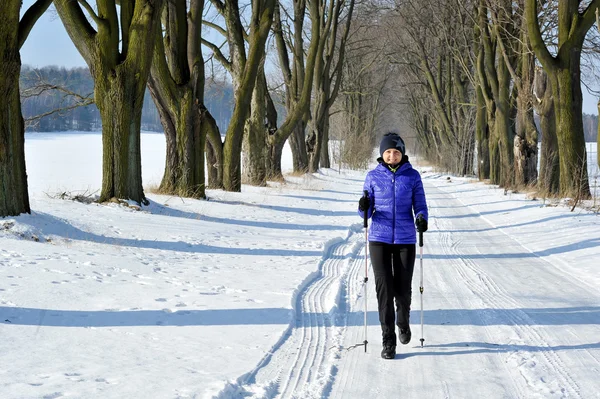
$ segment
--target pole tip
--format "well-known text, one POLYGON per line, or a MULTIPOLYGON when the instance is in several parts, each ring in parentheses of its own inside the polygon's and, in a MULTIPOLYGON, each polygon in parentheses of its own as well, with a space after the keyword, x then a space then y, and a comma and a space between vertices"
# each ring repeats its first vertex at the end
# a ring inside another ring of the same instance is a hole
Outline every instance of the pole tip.
POLYGON ((424 338, 422 338, 420 339, 421 345, 422 349, 424 345, 424 338))

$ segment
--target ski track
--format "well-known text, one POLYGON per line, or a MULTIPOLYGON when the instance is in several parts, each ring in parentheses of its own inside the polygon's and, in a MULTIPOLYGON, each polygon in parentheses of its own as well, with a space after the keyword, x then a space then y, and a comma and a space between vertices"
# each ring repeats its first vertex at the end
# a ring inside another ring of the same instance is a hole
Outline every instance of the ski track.
POLYGON ((280 339, 253 371, 237 379, 235 384, 229 384, 215 397, 220 398, 240 397, 269 398, 319 398, 326 396, 336 374, 335 359, 339 359, 347 315, 346 302, 348 289, 353 296, 354 286, 347 287, 347 279, 358 279, 358 273, 364 262, 360 263, 359 251, 364 248, 364 242, 360 242, 361 225, 357 224, 350 227, 347 239, 331 241, 327 246, 317 272, 301 285, 296 296, 292 323, 280 339))
MULTIPOLYGON (((581 388, 569 372, 569 368, 565 365, 560 356, 548 343, 552 338, 541 328, 536 327, 536 323, 523 311, 518 309, 525 307, 521 303, 513 298, 499 285, 474 261, 466 257, 460 257, 463 240, 459 234, 456 239, 449 232, 443 232, 440 239, 448 244, 442 246, 447 253, 454 255, 457 260, 453 262, 460 277, 472 293, 478 296, 485 306, 495 310, 514 330, 520 340, 530 345, 543 348, 536 352, 527 352, 516 349, 507 355, 506 364, 517 369, 525 380, 530 390, 526 393, 516 385, 520 392, 519 397, 531 397, 533 392, 537 392, 540 397, 574 397, 581 398, 581 388), (512 307, 511 311, 505 310, 512 307), (541 372, 544 376, 540 377, 541 372)), ((440 189, 462 205, 467 212, 475 212, 484 223, 493 228, 492 232, 503 234, 514 246, 527 252, 532 253, 520 244, 517 240, 501 229, 497 228, 478 212, 464 203, 454 195, 440 189)), ((446 220, 437 219, 439 230, 448 231, 450 226, 446 220)), ((537 262, 544 263, 552 268, 552 263, 537 255, 528 263, 537 262)), ((483 312, 482 318, 488 325, 498 321, 492 319, 483 312)), ((586 354, 599 362, 589 351, 585 350, 586 354)), ((491 235, 488 231, 479 234, 491 235)), ((564 279, 573 279, 566 275, 564 279)))

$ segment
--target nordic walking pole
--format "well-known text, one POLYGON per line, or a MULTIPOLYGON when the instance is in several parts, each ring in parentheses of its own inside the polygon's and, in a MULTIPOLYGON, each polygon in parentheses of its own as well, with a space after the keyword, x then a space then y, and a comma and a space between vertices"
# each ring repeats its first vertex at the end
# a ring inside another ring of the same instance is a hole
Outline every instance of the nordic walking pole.
MULTIPOLYGON (((364 289, 364 295, 365 299, 364 304, 364 333, 365 338, 363 343, 365 348, 365 354, 367 351, 367 343, 368 345, 367 336, 367 296, 368 266, 368 208, 364 212, 364 218, 365 240, 365 266, 364 289)), ((364 197, 369 197, 369 194, 367 190, 364 190, 364 197)))
POLYGON ((420 285, 419 289, 420 289, 421 324, 421 337, 420 339, 421 345, 422 348, 424 344, 423 332, 423 328, 424 323, 423 322, 424 318, 423 309, 423 293, 424 289, 423 284, 423 232, 419 232, 419 239, 420 261, 420 285))

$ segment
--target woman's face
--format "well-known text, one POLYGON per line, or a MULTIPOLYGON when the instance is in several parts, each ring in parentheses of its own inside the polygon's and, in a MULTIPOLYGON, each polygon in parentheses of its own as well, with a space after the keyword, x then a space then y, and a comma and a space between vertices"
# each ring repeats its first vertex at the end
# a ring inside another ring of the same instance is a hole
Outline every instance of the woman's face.
POLYGON ((398 150, 393 148, 389 149, 387 149, 383 154, 383 161, 389 165, 395 165, 400 163, 402 157, 402 153, 398 150))

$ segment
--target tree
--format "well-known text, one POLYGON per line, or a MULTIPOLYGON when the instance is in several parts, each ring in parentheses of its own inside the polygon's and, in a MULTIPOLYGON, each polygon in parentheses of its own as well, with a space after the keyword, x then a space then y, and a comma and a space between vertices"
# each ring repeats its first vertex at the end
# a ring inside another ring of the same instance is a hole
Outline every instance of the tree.
POLYGON ((274 32, 280 66, 285 87, 285 95, 286 119, 276 132, 268 137, 269 169, 268 174, 273 178, 281 178, 281 157, 284 144, 288 139, 292 151, 294 172, 305 173, 308 169, 308 157, 305 144, 305 128, 309 117, 310 103, 313 86, 314 77, 321 74, 322 63, 316 62, 322 55, 325 45, 324 35, 325 25, 325 18, 324 5, 316 1, 307 2, 311 26, 310 41, 305 63, 304 54, 304 20, 307 4, 305 0, 293 0, 294 11, 292 24, 294 29, 284 29, 279 5, 275 13, 274 32))
POLYGON ((314 142, 314 145, 308 146, 309 160, 309 172, 317 172, 320 163, 323 167, 330 167, 328 138, 329 128, 329 112, 338 94, 342 78, 342 69, 346 44, 348 40, 354 7, 354 0, 349 0, 347 13, 342 17, 342 13, 346 0, 330 1, 330 8, 327 13, 330 29, 325 30, 326 52, 316 61, 322 64, 319 68, 321 75, 315 75, 314 83, 315 99, 312 114, 312 129, 307 138, 307 142, 314 142), (340 38, 338 37, 339 25, 343 20, 345 17, 345 26, 340 38))
POLYGON ((140 140, 141 116, 144 94, 149 73, 162 5, 162 0, 121 0, 118 8, 116 0, 97 0, 97 13, 86 0, 55 0, 55 6, 68 34, 87 64, 94 80, 94 98, 102 118, 103 170, 102 185, 100 201, 105 201, 114 197, 133 200, 139 203, 147 204, 142 185, 140 140), (82 5, 87 13, 87 18, 82 9, 82 5))
POLYGON ((412 104, 413 116, 420 142, 431 144, 423 152, 432 161, 457 173, 464 174, 471 172, 473 163, 476 108, 471 106, 470 94, 474 85, 472 53, 472 20, 466 17, 472 12, 461 6, 457 7, 453 1, 435 1, 414 0, 403 2, 394 9, 393 18, 389 20, 389 28, 386 33, 392 38, 393 44, 389 56, 392 62, 398 66, 407 84, 404 88, 407 97, 412 104), (469 26, 470 34, 465 34, 469 26), (424 134, 431 136, 425 139, 424 134))
POLYGON ((556 132, 556 120, 554 110, 554 103, 551 85, 548 81, 548 77, 546 73, 542 68, 537 66, 534 73, 533 92, 535 99, 534 106, 540 118, 540 125, 543 136, 540 158, 540 171, 538 181, 538 187, 543 193, 556 194, 559 192, 559 184, 560 178, 558 148, 556 132))
POLYGON ((395 124, 389 123, 391 111, 401 107, 398 101, 398 90, 393 86, 391 76, 397 74, 397 68, 387 61, 384 50, 390 46, 388 40, 382 40, 384 30, 376 23, 381 17, 377 10, 367 9, 368 5, 359 5, 352 23, 342 67, 343 77, 340 81, 339 95, 332 108, 330 129, 331 137, 337 137, 338 147, 333 156, 339 166, 365 169, 373 160, 373 148, 380 135, 377 134, 378 126, 395 124), (385 121, 382 121, 383 112, 387 110, 385 121))
POLYGON ((0 25, 0 170, 0 217, 30 213, 24 147, 24 123, 21 110, 19 87, 19 78, 21 66, 20 50, 35 23, 50 5, 51 0, 38 0, 30 7, 20 20, 21 0, 3 0, 0 4, 0 11, 3 21, 0 25))
POLYGON ((538 20, 537 0, 525 0, 525 12, 527 27, 534 52, 547 73, 553 95, 558 145, 560 180, 560 195, 578 198, 588 198, 590 194, 587 167, 587 160, 585 143, 583 131, 582 110, 581 74, 581 53, 586 34, 595 22, 595 15, 600 5, 600 0, 593 0, 580 12, 578 0, 558 0, 558 39, 556 55, 552 55, 542 37, 538 20))
POLYGON ((188 12, 185 0, 168 1, 164 6, 162 14, 162 21, 164 28, 164 35, 158 29, 148 86, 159 113, 166 139, 167 152, 165 170, 159 189, 161 193, 190 197, 205 198, 205 181, 204 158, 206 129, 216 129, 216 122, 204 105, 204 90, 205 86, 204 63, 201 47, 203 0, 191 0, 188 12))
POLYGON ((500 0, 495 4, 496 8, 492 9, 486 5, 486 1, 482 0, 479 10, 479 20, 484 53, 483 70, 486 82, 482 87, 489 88, 489 93, 483 95, 487 97, 488 111, 488 123, 490 128, 489 145, 490 173, 490 182, 505 187, 511 186, 514 181, 514 175, 512 167, 514 160, 512 148, 513 144, 514 130, 511 121, 514 104, 511 104, 511 81, 510 68, 513 68, 514 58, 512 54, 507 54, 506 48, 502 47, 502 43, 508 41, 514 34, 512 23, 512 2, 508 0, 500 0), (496 18, 491 19, 494 13, 496 18))
POLYGON ((514 100, 516 96, 516 117, 513 153, 514 165, 513 183, 518 186, 537 182, 537 160, 538 134, 533 115, 533 98, 532 89, 534 78, 534 57, 530 48, 529 37, 523 13, 523 2, 519 1, 515 4, 508 2, 500 3, 496 0, 487 0, 489 6, 494 33, 497 41, 497 51, 500 57, 499 62, 503 62, 512 79, 514 93, 511 97, 511 108, 515 107, 514 100))
MULTIPOLYGON (((231 74, 234 86, 234 111, 225 136, 225 141, 221 147, 219 133, 213 129, 209 132, 210 149, 208 153, 210 167, 222 168, 222 186, 227 191, 241 191, 241 156, 246 120, 250 112, 250 103, 259 72, 265 53, 266 42, 273 20, 274 9, 276 0, 258 0, 252 2, 252 10, 250 18, 250 31, 246 34, 240 15, 240 8, 237 0, 210 0, 225 20, 226 29, 213 24, 209 24, 226 36, 230 54, 229 58, 225 57, 218 46, 205 40, 201 41, 212 49, 214 55, 231 74), (249 44, 247 55, 245 37, 247 35, 249 44), (222 164, 218 161, 222 152, 222 164)), ((219 172, 211 174, 218 177, 219 172)))

